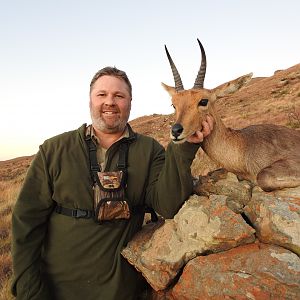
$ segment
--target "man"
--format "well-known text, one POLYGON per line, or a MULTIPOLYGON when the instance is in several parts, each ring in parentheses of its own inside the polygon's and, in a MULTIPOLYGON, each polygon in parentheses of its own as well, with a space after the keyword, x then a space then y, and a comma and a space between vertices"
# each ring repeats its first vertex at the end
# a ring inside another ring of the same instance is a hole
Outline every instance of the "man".
POLYGON ((17 299, 59 300, 136 299, 141 286, 141 276, 120 254, 121 250, 141 227, 144 215, 142 207, 149 206, 166 218, 172 218, 192 192, 192 180, 190 174, 190 166, 201 141, 212 130, 212 118, 203 123, 203 132, 196 132, 186 143, 178 145, 170 143, 166 151, 154 139, 134 133, 127 122, 130 114, 132 93, 130 82, 124 72, 114 68, 106 67, 95 74, 90 86, 90 107, 92 126, 83 125, 76 130, 62 134, 45 141, 40 147, 29 169, 13 213, 13 258, 14 280, 12 290, 17 299), (118 201, 106 201, 106 197, 115 193, 103 188, 101 178, 103 174, 114 188, 110 175, 115 180, 118 174, 127 174, 123 194, 117 189, 121 198, 116 197, 118 201), (118 211, 112 218, 108 217, 111 208, 110 204, 127 204, 123 212, 118 211), (97 166, 93 165, 93 145, 96 145, 97 166), (126 157, 124 170, 118 171, 122 157, 126 157), (121 152, 122 145, 128 145, 127 150, 121 152))

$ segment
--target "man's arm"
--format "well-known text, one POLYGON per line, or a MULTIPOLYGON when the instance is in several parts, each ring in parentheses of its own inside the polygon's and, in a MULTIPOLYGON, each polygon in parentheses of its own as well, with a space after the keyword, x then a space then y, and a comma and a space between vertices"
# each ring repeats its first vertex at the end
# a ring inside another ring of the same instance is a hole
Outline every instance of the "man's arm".
POLYGON ((47 169, 45 157, 41 147, 29 169, 15 206, 12 217, 12 250, 13 264, 14 280, 12 288, 12 293, 19 299, 51 299, 45 283, 41 277, 41 251, 47 228, 47 220, 53 209, 53 202, 51 198, 52 193, 49 175, 47 169))
POLYGON ((168 146, 165 155, 158 149, 156 150, 149 175, 149 184, 146 193, 146 203, 151 206, 160 214, 166 218, 172 218, 177 212, 187 198, 192 194, 193 186, 191 171, 190 167, 201 143, 206 136, 209 135, 213 128, 213 117, 208 116, 207 120, 202 123, 203 128, 202 131, 197 131, 193 136, 189 137, 188 142, 181 144, 175 144, 171 142, 168 146))
POLYGON ((146 202, 148 206, 150 206, 161 215, 166 218, 172 218, 177 212, 185 200, 191 195, 193 187, 190 167, 197 151, 200 145, 194 145, 186 142, 178 145, 171 142, 168 146, 165 155, 165 159, 162 158, 162 154, 158 152, 153 159, 149 176, 149 183, 146 192, 146 202))

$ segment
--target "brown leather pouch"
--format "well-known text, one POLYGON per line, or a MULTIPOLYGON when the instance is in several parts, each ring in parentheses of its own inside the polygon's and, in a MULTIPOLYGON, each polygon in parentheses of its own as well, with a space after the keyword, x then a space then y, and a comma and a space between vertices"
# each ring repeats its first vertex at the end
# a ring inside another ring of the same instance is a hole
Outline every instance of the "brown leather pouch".
POLYGON ((98 185, 94 185, 94 196, 95 218, 96 221, 102 223, 100 222, 107 221, 117 219, 130 219, 130 209, 128 203, 125 198, 124 185, 125 180, 124 177, 124 173, 121 171, 116 171, 114 172, 98 172, 98 176, 99 180, 98 185))
POLYGON ((104 221, 116 219, 129 219, 130 217, 130 210, 127 202, 125 201, 114 200, 112 201, 103 201, 101 205, 99 205, 98 214, 98 221, 104 221))

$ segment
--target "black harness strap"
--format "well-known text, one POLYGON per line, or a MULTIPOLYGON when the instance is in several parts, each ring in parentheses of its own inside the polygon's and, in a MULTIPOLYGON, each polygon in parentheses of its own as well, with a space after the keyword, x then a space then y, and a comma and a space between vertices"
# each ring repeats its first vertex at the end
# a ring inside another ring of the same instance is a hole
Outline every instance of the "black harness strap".
POLYGON ((147 206, 141 205, 136 206, 132 207, 131 212, 134 214, 139 214, 150 213, 151 215, 151 220, 152 222, 156 222, 158 221, 158 217, 156 213, 153 208, 147 206))
POLYGON ((86 142, 89 150, 89 154, 90 168, 91 174, 94 184, 97 183, 99 186, 99 179, 97 173, 101 171, 100 167, 98 163, 97 156, 97 147, 93 141, 90 135, 87 135, 86 138, 86 142))
MULTIPOLYGON (((97 158, 97 147, 92 139, 91 134, 90 136, 90 131, 88 131, 85 139, 89 150, 90 170, 92 179, 94 184, 100 185, 98 174, 101 170, 97 158)), ((59 205, 57 205, 54 211, 60 214, 76 218, 92 218, 96 215, 94 211, 87 210, 66 208, 59 205)), ((117 165, 118 170, 123 172, 124 176, 124 182, 126 187, 127 181, 127 175, 128 158, 129 142, 122 142, 119 147, 119 159, 117 165)), ((139 214, 147 212, 147 213, 151 213, 151 219, 154 223, 158 220, 157 216, 155 212, 152 208, 143 206, 139 206, 135 207, 132 207, 132 214, 139 214)))
MULTIPOLYGON (((100 185, 99 178, 97 172, 101 171, 97 158, 97 147, 93 141, 90 135, 86 135, 86 140, 88 147, 89 151, 90 169, 93 180, 93 182, 98 184, 99 185, 100 185)), ((125 176, 125 182, 127 182, 127 163, 129 146, 127 142, 125 142, 120 144, 119 149, 119 159, 117 165, 118 170, 123 172, 125 176)))
MULTIPOLYGON (((97 172, 101 171, 97 158, 97 147, 93 141, 90 134, 88 134, 85 139, 89 150, 90 171, 94 184, 100 185, 99 178, 97 172)), ((57 204, 54 210, 57 213, 76 218, 92 218, 95 216, 95 212, 90 210, 74 209, 63 207, 57 204)), ((125 185, 127 181, 127 162, 128 152, 129 146, 127 142, 119 145, 119 160, 117 164, 118 170, 123 171, 124 175, 124 181, 125 185)))
POLYGON ((128 159, 128 154, 129 146, 128 142, 126 142, 121 144, 120 143, 119 152, 119 159, 117 165, 118 170, 123 172, 124 176, 124 182, 123 180, 125 187, 127 184, 127 179, 128 173, 127 175, 128 159))
POLYGON ((83 218, 87 219, 95 217, 94 216, 94 211, 77 209, 72 209, 63 207, 59 205, 57 205, 54 211, 57 213, 72 217, 77 218, 83 218))

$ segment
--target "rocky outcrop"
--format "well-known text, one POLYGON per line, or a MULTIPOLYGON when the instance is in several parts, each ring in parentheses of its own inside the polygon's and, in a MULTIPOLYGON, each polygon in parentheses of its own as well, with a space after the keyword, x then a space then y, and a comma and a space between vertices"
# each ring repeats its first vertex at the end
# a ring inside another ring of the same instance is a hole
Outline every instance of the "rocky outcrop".
POLYGON ((256 230, 257 236, 261 242, 276 244, 291 250, 300 256, 300 187, 271 193, 263 193, 256 191, 252 194, 252 199, 245 208, 244 211, 256 230))
POLYGON ((226 196, 226 206, 232 210, 237 213, 242 213, 245 205, 250 201, 251 197, 252 188, 251 184, 247 181, 239 181, 236 175, 229 173, 223 169, 219 169, 209 173, 207 176, 201 176, 195 184, 194 192, 199 195, 203 195, 207 196, 212 195, 222 195, 226 196))
POLYGON ((122 255, 141 272, 153 289, 153 299, 293 299, 300 299, 300 260, 299 256, 300 242, 300 188, 288 189, 276 192, 266 193, 244 181, 239 181, 235 175, 222 170, 218 170, 200 179, 195 188, 195 194, 188 199, 173 219, 147 224, 123 250, 122 255))
POLYGON ((155 290, 161 290, 166 288, 176 276, 182 267, 190 260, 201 254, 218 252, 227 250, 242 244, 254 242, 254 229, 247 224, 240 215, 236 214, 224 205, 225 201, 223 196, 200 197, 195 195, 186 202, 173 219, 165 220, 164 224, 158 227, 152 225, 144 227, 122 252, 123 256, 140 271, 155 290))
POLYGON ((299 275, 300 269, 300 261, 298 256, 290 251, 278 246, 258 243, 242 246, 221 253, 204 256, 200 256, 190 261, 186 266, 177 284, 166 294, 166 298, 183 300, 220 299, 299 299, 300 291, 299 275))

